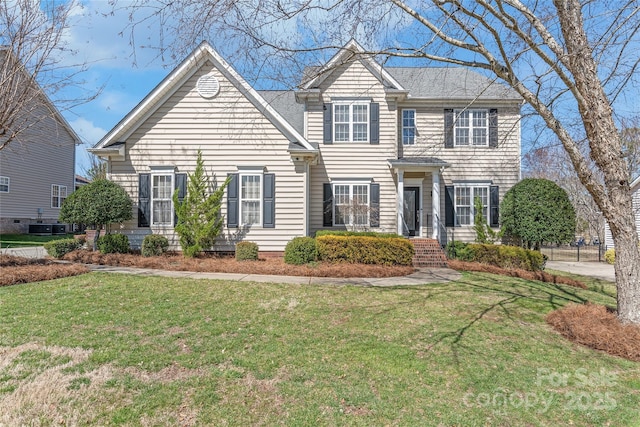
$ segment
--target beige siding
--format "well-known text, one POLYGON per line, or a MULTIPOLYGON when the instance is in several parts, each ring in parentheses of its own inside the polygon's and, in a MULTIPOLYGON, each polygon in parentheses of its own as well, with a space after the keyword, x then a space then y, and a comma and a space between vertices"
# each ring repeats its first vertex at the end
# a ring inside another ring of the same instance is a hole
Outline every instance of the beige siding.
MULTIPOLYGON (((127 139, 125 161, 111 161, 111 178, 123 186, 137 205, 138 191, 138 173, 150 173, 150 166, 174 166, 176 173, 192 172, 195 168, 197 150, 201 148, 206 170, 221 184, 229 173, 237 173, 239 166, 264 167, 264 173, 275 173, 276 199, 276 228, 265 228, 254 226, 247 230, 225 229, 219 245, 221 249, 231 249, 234 242, 240 240, 255 241, 263 251, 282 251, 291 237, 304 235, 305 228, 302 204, 304 197, 304 170, 294 165, 287 151, 289 142, 263 114, 240 93, 227 79, 211 65, 206 63, 191 77, 127 139), (211 71, 215 72, 220 84, 220 93, 212 99, 205 99, 199 96, 195 88, 197 78, 211 71)), ((130 235, 133 246, 139 245, 143 236, 151 232, 165 235, 177 246, 177 238, 172 227, 156 227, 137 229, 137 207, 133 220, 124 225, 123 232, 130 235)), ((226 195, 222 211, 226 217, 226 195)))
MULTIPOLYGON (((640 185, 634 189, 633 188, 632 200, 635 218, 636 229, 640 237, 640 185)), ((613 248, 615 247, 610 227, 609 228, 608 222, 605 221, 605 240, 604 244, 607 249, 613 248)))
POLYGON ((384 87, 359 61, 351 64, 342 66, 333 72, 321 85, 321 101, 307 104, 307 140, 320 143, 320 159, 318 165, 311 167, 310 233, 323 228, 323 184, 333 179, 365 178, 380 184, 380 231, 396 232, 396 194, 394 178, 386 161, 396 158, 396 106, 385 99, 384 87), (323 144, 323 103, 332 102, 332 98, 358 98, 369 99, 380 104, 380 144, 358 143, 343 143, 323 144))
POLYGON ((51 208, 51 184, 66 186, 68 195, 74 190, 75 162, 75 143, 72 135, 43 107, 43 111, 37 111, 33 114, 46 117, 20 135, 20 139, 12 142, 0 152, 0 176, 10 177, 10 193, 0 193, 0 217, 2 221, 2 228, 8 231, 28 231, 27 223, 38 220, 38 208, 43 209, 42 218, 44 223, 58 222, 59 208, 51 208), (14 224, 14 219, 21 223, 14 224))

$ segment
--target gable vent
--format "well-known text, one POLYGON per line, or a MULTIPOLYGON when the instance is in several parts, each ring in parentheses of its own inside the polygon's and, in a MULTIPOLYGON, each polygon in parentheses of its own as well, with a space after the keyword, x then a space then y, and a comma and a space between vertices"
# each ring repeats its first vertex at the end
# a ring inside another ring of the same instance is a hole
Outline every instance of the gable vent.
POLYGON ((210 73, 200 77, 197 82, 196 88, 200 96, 204 98, 212 98, 216 96, 219 92, 220 88, 218 80, 212 73, 210 73))

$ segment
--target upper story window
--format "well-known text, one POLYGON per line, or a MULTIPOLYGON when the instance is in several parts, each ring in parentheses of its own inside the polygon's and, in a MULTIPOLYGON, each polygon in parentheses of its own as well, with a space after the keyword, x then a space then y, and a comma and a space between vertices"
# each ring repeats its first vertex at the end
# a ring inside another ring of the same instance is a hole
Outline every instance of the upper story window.
POLYGON ((173 184, 173 174, 152 174, 151 203, 152 204, 151 215, 151 224, 156 225, 173 225, 173 210, 172 197, 174 185, 173 184))
POLYGON ((467 109, 465 110, 455 110, 454 138, 455 146, 489 146, 489 129, 488 110, 484 109, 467 109))
POLYGON ((402 141, 403 145, 411 145, 415 144, 416 127, 415 122, 415 110, 402 110, 402 141))
POLYGON ((369 142, 369 110, 370 104, 367 102, 354 102, 352 103, 335 103, 333 112, 334 116, 333 120, 334 126, 334 142, 369 142))
POLYGON ((60 208, 67 196, 67 187, 60 185, 52 184, 51 189, 51 208, 60 208))
POLYGON ((261 210, 262 200, 262 174, 240 174, 240 216, 242 225, 258 225, 262 224, 261 210))
POLYGON ((9 177, 4 176, 0 176, 0 193, 9 193, 10 184, 10 180, 9 177))

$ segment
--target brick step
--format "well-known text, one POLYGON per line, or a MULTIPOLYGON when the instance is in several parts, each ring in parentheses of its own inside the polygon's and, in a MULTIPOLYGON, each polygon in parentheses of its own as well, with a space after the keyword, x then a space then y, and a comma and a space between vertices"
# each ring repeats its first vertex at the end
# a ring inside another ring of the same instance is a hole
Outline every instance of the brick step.
POLYGON ((414 267, 433 268, 440 268, 447 267, 447 261, 446 256, 438 241, 434 239, 411 239, 414 247, 414 252, 413 263, 414 267))

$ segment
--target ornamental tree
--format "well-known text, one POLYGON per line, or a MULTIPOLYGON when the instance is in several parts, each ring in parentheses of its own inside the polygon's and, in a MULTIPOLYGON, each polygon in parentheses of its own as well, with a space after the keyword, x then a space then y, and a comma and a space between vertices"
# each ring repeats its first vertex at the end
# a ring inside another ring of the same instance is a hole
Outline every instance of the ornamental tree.
POLYGON ((223 217, 220 212, 224 190, 230 180, 228 178, 219 188, 213 188, 208 177, 205 173, 202 153, 199 149, 194 174, 188 173, 188 179, 187 194, 181 202, 177 191, 173 194, 173 200, 177 222, 175 230, 180 237, 180 243, 184 255, 188 257, 195 257, 204 250, 212 247, 223 225, 223 217))
POLYGON ((102 227, 114 223, 120 223, 132 218, 132 201, 124 189, 117 184, 105 179, 99 179, 81 187, 66 198, 61 208, 59 219, 64 222, 82 224, 93 226, 97 231, 94 241, 94 251, 102 227))
POLYGON ((506 193, 500 209, 503 230, 506 236, 520 240, 523 246, 529 249, 533 248, 539 250, 541 244, 545 242, 558 244, 567 243, 574 238, 576 223, 576 218, 574 209, 565 190, 553 182, 545 179, 528 178, 523 180, 514 186, 506 193))

